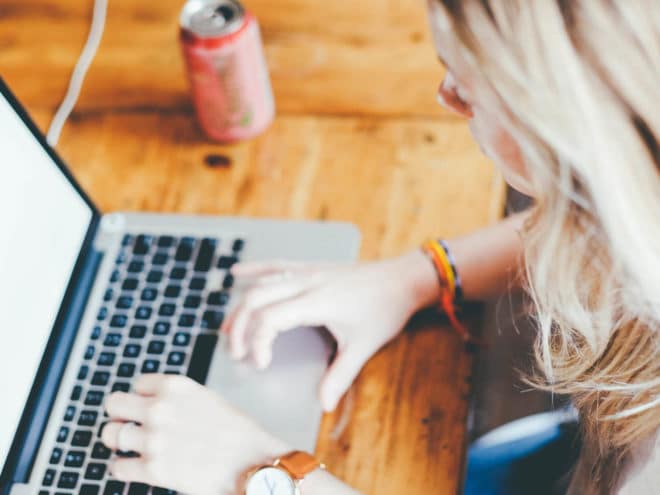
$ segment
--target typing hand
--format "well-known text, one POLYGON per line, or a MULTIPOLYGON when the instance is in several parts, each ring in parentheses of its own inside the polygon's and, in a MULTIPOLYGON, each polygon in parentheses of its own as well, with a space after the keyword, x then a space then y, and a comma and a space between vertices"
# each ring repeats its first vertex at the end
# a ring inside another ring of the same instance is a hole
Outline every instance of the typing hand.
POLYGON ((272 359, 273 343, 279 333, 301 326, 326 327, 338 342, 338 354, 323 380, 320 392, 321 404, 326 411, 334 410, 339 400, 349 387, 367 360, 385 344, 397 335, 414 312, 432 301, 438 288, 434 271, 429 261, 418 251, 402 257, 381 262, 352 265, 323 265, 284 263, 246 263, 235 265, 232 270, 237 279, 248 286, 243 299, 232 312, 222 326, 222 331, 228 332, 232 357, 241 360, 251 355, 257 366, 262 369, 268 367, 272 359))
POLYGON ((261 430, 250 420, 226 404, 219 395, 185 377, 150 374, 141 376, 134 383, 134 393, 113 393, 105 402, 110 421, 103 430, 102 440, 110 449, 137 452, 141 457, 116 459, 109 469, 113 477, 122 481, 139 482, 168 488, 192 495, 228 495, 237 493, 237 484, 248 469, 278 457, 288 452, 290 448, 261 430))

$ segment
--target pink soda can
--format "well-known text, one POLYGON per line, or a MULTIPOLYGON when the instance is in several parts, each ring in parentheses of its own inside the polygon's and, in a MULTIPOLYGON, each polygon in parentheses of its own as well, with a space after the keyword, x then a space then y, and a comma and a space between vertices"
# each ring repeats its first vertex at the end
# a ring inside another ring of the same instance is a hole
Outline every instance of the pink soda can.
POLYGON ((180 38, 187 67, 193 102, 200 125, 209 137, 220 142, 234 142, 255 137, 264 131, 271 123, 275 114, 274 98, 264 55, 259 27, 256 18, 236 0, 189 0, 183 8, 180 19, 180 38))

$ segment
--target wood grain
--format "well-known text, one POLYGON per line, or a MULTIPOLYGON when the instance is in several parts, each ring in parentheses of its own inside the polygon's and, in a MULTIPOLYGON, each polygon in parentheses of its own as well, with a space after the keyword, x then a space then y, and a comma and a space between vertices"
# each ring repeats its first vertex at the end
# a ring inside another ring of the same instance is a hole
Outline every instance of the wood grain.
MULTIPOLYGON (((443 73, 431 44, 423 1, 339 0, 328 2, 305 0, 253 0, 245 2, 260 20, 279 111, 284 113, 360 115, 411 115, 432 116, 447 115, 436 103, 435 94, 443 73)), ((177 18, 183 0, 160 0, 156 2, 113 0, 109 2, 107 27, 99 54, 90 73, 78 106, 79 111, 103 110, 122 111, 127 109, 188 110, 189 101, 178 41, 177 18)), ((87 33, 92 2, 88 1, 44 0, 1 0, 0 5, 0 65, 7 80, 21 80, 21 96, 27 103, 54 108, 65 91, 69 75, 87 33), (17 22, 24 29, 16 30, 17 22)))
MULTIPOLYGON (((472 141, 466 123, 438 109, 433 97, 441 75, 427 33, 423 2, 369 0, 324 2, 312 0, 247 1, 261 20, 279 111, 274 125, 261 137, 232 147, 208 142, 197 127, 190 107, 176 37, 176 20, 182 1, 142 2, 111 0, 106 34, 75 113, 65 128, 58 150, 102 210, 166 211, 325 220, 353 221, 363 232, 362 259, 388 257, 415 246, 430 235, 456 236, 499 219, 505 194, 501 178, 472 141), (226 165, 209 167, 209 157, 226 165)), ((382 495, 457 493, 461 482, 472 356, 442 320, 425 315, 411 324, 410 329, 368 363, 353 388, 348 425, 335 436, 342 412, 325 417, 316 451, 334 473, 365 493, 382 495)), ((45 130, 64 91, 88 28, 91 3, 71 0, 0 0, 0 65, 3 76, 32 113, 41 128, 45 130)), ((467 316, 470 327, 476 331, 482 313, 474 311, 467 316)))

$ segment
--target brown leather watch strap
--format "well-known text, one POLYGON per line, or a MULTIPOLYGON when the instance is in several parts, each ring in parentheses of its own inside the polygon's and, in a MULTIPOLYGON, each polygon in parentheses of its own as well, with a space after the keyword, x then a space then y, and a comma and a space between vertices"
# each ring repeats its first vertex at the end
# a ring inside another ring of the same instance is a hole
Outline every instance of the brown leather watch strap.
POLYGON ((301 451, 293 451, 279 459, 277 464, 289 472, 295 480, 299 480, 303 479, 308 474, 320 467, 323 465, 318 460, 308 453, 301 451))

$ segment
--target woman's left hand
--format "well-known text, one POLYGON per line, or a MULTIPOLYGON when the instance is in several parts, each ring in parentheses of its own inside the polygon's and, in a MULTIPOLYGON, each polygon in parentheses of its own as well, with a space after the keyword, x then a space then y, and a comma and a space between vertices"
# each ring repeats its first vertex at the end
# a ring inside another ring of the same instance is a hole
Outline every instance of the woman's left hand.
POLYGON ((288 452, 286 445, 262 430, 248 418, 228 405, 219 395, 187 378, 179 376, 149 374, 141 376, 133 384, 133 393, 114 393, 108 397, 105 406, 111 421, 103 429, 102 440, 110 449, 137 452, 141 457, 117 458, 110 468, 113 477, 123 481, 139 482, 176 490, 192 495, 209 495, 232 494, 237 493, 237 483, 249 468, 262 464, 288 452))

